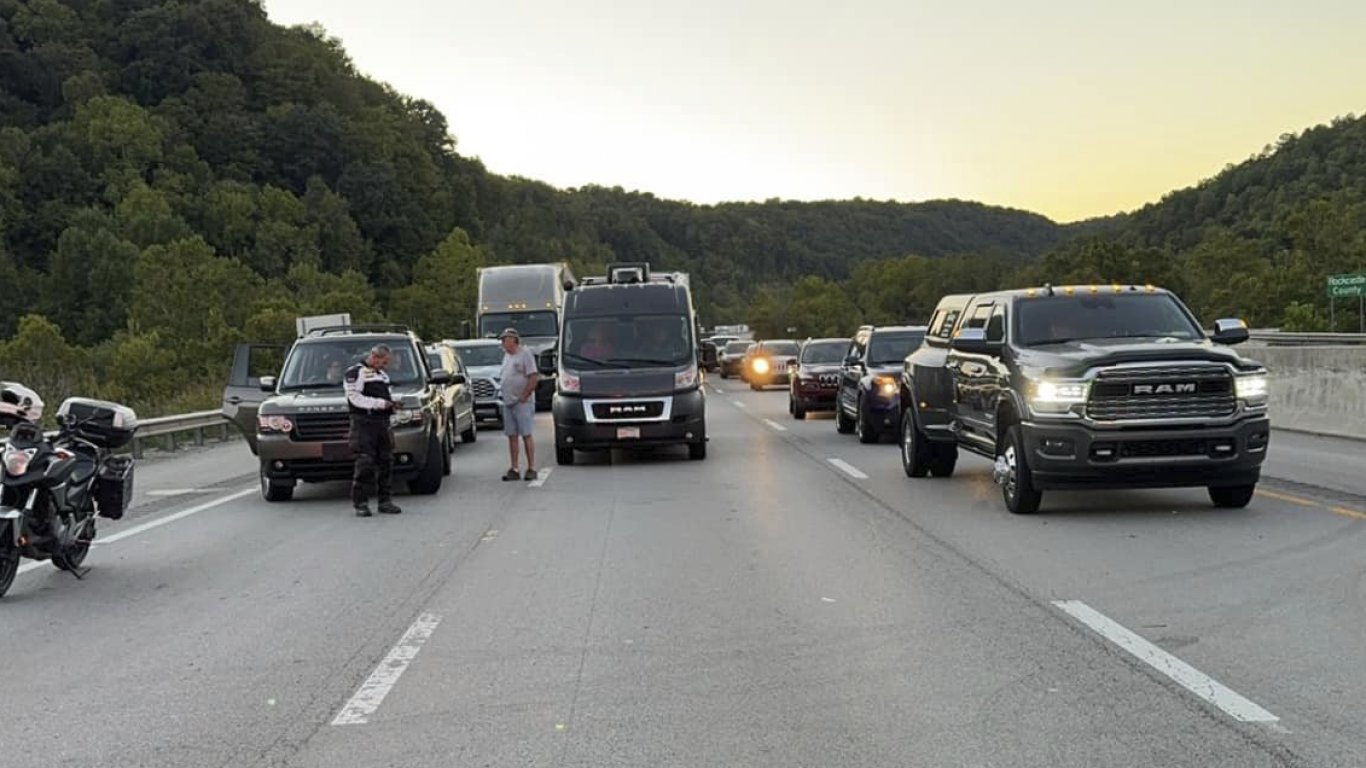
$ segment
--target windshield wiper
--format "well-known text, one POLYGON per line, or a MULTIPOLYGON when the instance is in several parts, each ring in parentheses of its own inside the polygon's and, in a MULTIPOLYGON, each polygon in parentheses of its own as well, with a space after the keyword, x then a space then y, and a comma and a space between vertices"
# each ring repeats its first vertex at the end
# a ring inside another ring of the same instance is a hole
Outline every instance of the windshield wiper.
POLYGON ((612 361, 588 357, 582 355, 571 353, 565 353, 563 356, 564 359, 571 359, 592 364, 610 368, 626 368, 627 366, 618 364, 612 361))
POLYGON ((675 367, 687 363, 684 361, 644 358, 612 358, 610 362, 625 364, 628 366, 631 364, 652 365, 663 367, 675 367))

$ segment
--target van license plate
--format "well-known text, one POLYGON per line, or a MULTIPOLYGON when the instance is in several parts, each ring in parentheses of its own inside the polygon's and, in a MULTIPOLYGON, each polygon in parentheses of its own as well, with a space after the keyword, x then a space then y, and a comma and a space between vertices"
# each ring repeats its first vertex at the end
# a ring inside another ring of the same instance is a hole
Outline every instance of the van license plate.
POLYGON ((640 427, 621 427, 617 429, 617 439, 640 439, 640 427))

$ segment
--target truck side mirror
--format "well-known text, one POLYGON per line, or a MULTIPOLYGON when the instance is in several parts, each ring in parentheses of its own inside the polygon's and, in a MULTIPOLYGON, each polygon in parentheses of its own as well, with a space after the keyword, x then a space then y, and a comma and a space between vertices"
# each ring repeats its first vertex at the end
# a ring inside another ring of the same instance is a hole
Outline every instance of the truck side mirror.
POLYGON ((1216 343, 1226 345, 1234 345, 1242 343, 1249 339, 1249 332, 1245 322, 1240 319, 1218 319, 1215 324, 1215 329, 1211 338, 1216 343))
POLYGON ((999 353, 1003 345, 1001 341, 988 341, 986 329, 982 328, 966 328, 959 331, 951 341, 950 345, 953 350, 971 354, 989 355, 999 353))
POLYGON ((261 391, 271 393, 275 391, 277 383, 276 377, 272 376, 264 376, 259 379, 259 384, 261 391))

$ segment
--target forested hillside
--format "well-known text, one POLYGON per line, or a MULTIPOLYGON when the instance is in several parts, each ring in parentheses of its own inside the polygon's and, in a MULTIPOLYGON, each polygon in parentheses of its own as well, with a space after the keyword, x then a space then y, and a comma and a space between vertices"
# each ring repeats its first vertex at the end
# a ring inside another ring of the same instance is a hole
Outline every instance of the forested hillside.
POLYGON ((250 0, 0 0, 0 277, 8 289, 0 299, 0 361, 6 377, 26 379, 54 398, 76 389, 158 411, 213 402, 234 343, 243 339, 288 338, 299 313, 349 311, 357 318, 411 322, 430 337, 455 335, 472 312, 474 267, 490 263, 567 260, 586 273, 613 259, 640 259, 694 273, 701 313, 710 321, 743 320, 756 293, 810 275, 845 280, 859 262, 908 254, 987 253, 1017 263, 1059 243, 1062 230, 1041 216, 955 201, 912 205, 859 201, 806 204, 780 202, 703 207, 605 188, 564 191, 531 180, 500 178, 457 152, 446 119, 428 103, 358 76, 339 43, 318 29, 278 27, 250 0))
POLYGON ((1348 118, 1283 140, 1255 159, 1134 213, 1062 227, 1036 214, 957 201, 904 204, 861 200, 803 203, 778 201, 701 206, 610 188, 556 189, 533 180, 499 177, 457 151, 451 125, 429 103, 359 76, 339 43, 317 28, 280 28, 251 0, 0 0, 0 281, 0 376, 26 381, 54 400, 73 392, 122 400, 153 414, 215 403, 233 345, 244 339, 290 338, 297 314, 349 311, 356 318, 408 321, 428 337, 456 336, 474 308, 474 268, 484 264, 565 260, 589 274, 610 260, 641 260, 691 273, 705 323, 750 321, 765 333, 847 333, 857 322, 922 321, 940 294, 1047 280, 1159 281, 1182 292, 1205 317, 1238 313, 1258 325, 1325 326, 1324 274, 1362 268, 1366 219, 1362 120, 1348 118))

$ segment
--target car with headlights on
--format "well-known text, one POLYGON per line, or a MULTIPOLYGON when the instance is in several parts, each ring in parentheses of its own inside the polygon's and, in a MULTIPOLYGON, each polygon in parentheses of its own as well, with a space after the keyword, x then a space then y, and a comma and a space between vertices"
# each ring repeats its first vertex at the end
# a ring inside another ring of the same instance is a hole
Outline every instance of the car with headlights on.
POLYGON ((847 338, 823 338, 807 340, 803 343, 789 382, 789 412, 796 420, 803 420, 808 412, 831 411, 835 409, 841 374, 842 363, 852 342, 847 338))
POLYGON ((1242 508, 1251 501, 1269 445, 1268 374, 1263 366, 1230 348, 1250 337, 1244 321, 1219 319, 1210 334, 1174 293, 1149 285, 1043 287, 942 298, 932 318, 926 343, 904 363, 900 382, 902 466, 909 477, 951 476, 960 448, 993 460, 993 479, 1001 488, 1006 508, 1017 515, 1036 512, 1047 489, 1205 487, 1215 507, 1242 508))
POLYGON ((904 361, 924 340, 926 329, 922 326, 865 326, 860 328, 850 343, 843 363, 836 398, 836 428, 841 434, 855 433, 861 443, 876 443, 885 435, 894 435, 900 422, 899 374, 904 361))
POLYGON ((787 386, 790 378, 789 363, 796 360, 800 350, 797 341, 789 339, 761 340, 749 354, 747 365, 746 380, 754 391, 758 391, 770 386, 782 385, 787 386))

